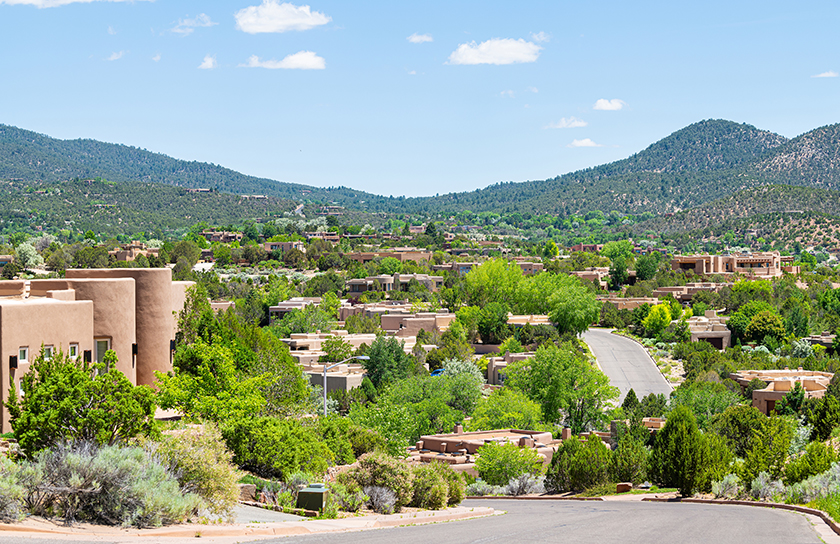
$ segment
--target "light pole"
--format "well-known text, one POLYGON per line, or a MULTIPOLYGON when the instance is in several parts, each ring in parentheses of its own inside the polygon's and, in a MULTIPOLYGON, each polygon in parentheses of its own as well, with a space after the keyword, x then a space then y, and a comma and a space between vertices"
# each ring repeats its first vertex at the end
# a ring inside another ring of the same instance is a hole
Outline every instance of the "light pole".
POLYGON ((324 416, 328 415, 327 414, 327 371, 346 362, 354 359, 361 360, 369 360, 369 356, 354 356, 328 366, 325 363, 323 370, 323 382, 324 412, 324 416))

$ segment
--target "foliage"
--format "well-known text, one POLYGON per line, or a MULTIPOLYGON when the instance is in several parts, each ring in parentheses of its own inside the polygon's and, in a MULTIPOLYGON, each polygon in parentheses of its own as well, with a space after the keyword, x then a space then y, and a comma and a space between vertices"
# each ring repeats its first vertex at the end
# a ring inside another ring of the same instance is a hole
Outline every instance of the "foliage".
POLYGON ((721 413, 711 418, 707 426, 709 430, 724 438, 735 455, 739 457, 745 457, 750 442, 753 429, 760 428, 763 424, 767 417, 754 407, 743 405, 735 405, 729 407, 721 413))
POLYGON ((495 302, 507 307, 512 307, 516 300, 516 289, 522 278, 522 271, 517 263, 506 259, 497 258, 489 260, 476 267, 472 268, 463 278, 463 282, 468 304, 484 308, 489 304, 495 302))
POLYGON ((345 327, 349 334, 381 334, 384 332, 381 328, 381 319, 379 315, 368 316, 360 314, 356 315, 349 315, 345 321, 345 327))
POLYGON ((494 391, 487 398, 480 401, 467 425, 471 431, 513 428, 514 429, 537 429, 541 421, 541 408, 539 404, 531 400, 522 392, 509 387, 505 387, 494 391))
POLYGON ((611 471, 613 479, 619 482, 630 482, 636 485, 645 481, 647 477, 647 470, 649 453, 643 442, 632 437, 626 437, 619 442, 611 457, 612 462, 611 471))
POLYGON ((775 412, 781 415, 798 415, 802 410, 805 400, 805 391, 802 386, 801 382, 797 381, 789 392, 777 403, 775 412))
POLYGON ((283 318, 273 324, 272 328, 280 338, 287 338, 294 333, 313 333, 317 331, 328 331, 335 328, 336 323, 333 317, 318 306, 313 305, 309 305, 300 311, 296 309, 286 313, 283 318))
POLYGON ((353 347, 350 343, 345 341, 339 336, 330 336, 323 341, 321 345, 321 351, 326 352, 319 358, 319 362, 336 363, 343 361, 351 357, 353 351, 353 347))
POLYGON ((752 481, 762 472, 767 472, 775 479, 781 478, 793 433, 791 426, 785 418, 778 416, 774 416, 765 420, 759 428, 754 428, 749 441, 740 475, 743 481, 752 481))
POLYGON ((7 455, 0 455, 0 521, 5 522, 11 522, 19 520, 23 515, 23 506, 26 490, 20 482, 20 478, 21 466, 14 462, 7 455))
POLYGON ((220 432, 214 424, 208 422, 198 427, 191 427, 163 435, 157 443, 149 442, 145 448, 175 475, 182 491, 195 494, 202 499, 206 508, 213 513, 232 516, 234 507, 239 501, 238 475, 232 463, 232 453, 227 449, 220 432))
POLYGON ((382 486, 365 486, 364 492, 368 499, 367 503, 370 509, 377 513, 386 515, 394 513, 397 507, 397 499, 396 495, 392 490, 382 486))
POLYGON ((838 460, 837 455, 832 447, 822 442, 811 442, 806 448, 804 453, 790 460, 784 467, 784 482, 789 485, 800 482, 810 477, 826 471, 838 460))
POLYGON ((99 448, 89 442, 78 442, 71 446, 58 443, 53 449, 40 451, 31 462, 26 463, 20 473, 20 482, 26 489, 26 503, 31 514, 45 516, 58 515, 68 524, 80 520, 103 524, 145 527, 176 523, 197 511, 202 501, 196 494, 182 493, 175 477, 151 455, 139 447, 106 446, 99 448))
POLYGON ((773 480, 767 472, 761 472, 751 481, 750 494, 755 498, 761 500, 771 500, 778 496, 782 495, 785 491, 784 486, 779 480, 773 480))
POLYGON ((412 506, 427 509, 438 510, 446 507, 449 502, 449 480, 444 476, 444 472, 449 471, 454 472, 448 464, 434 462, 418 465, 412 469, 413 477, 413 495, 412 506))
POLYGON ((777 314, 767 311, 762 311, 752 317, 746 330, 746 338, 754 341, 763 342, 767 337, 771 337, 777 340, 782 339, 785 335, 785 330, 784 325, 781 319, 777 314))
POLYGON ((704 382, 696 382, 690 383, 686 382, 679 386, 672 394, 670 405, 671 410, 678 406, 685 406, 692 411, 700 428, 705 430, 711 418, 732 406, 740 404, 743 400, 739 395, 733 392, 720 383, 704 382))
POLYGON ((233 461, 242 468, 264 477, 287 478, 294 473, 302 471, 319 474, 325 471, 334 458, 333 454, 316 433, 292 419, 283 420, 271 417, 251 417, 231 420, 221 431, 227 445, 233 454, 233 461))
POLYGON ((376 338, 372 343, 367 353, 369 359, 362 362, 368 377, 376 388, 380 388, 389 383, 399 381, 414 373, 414 366, 411 356, 406 354, 403 349, 403 343, 394 337, 380 337, 376 338))
POLYGON ((357 485, 346 485, 342 483, 336 482, 329 486, 330 495, 338 504, 339 508, 343 511, 350 512, 357 512, 362 506, 368 502, 369 498, 357 485))
POLYGON ((587 330, 590 324, 598 322, 601 304, 597 299, 595 294, 587 290, 575 276, 564 288, 556 290, 548 296, 547 303, 550 309, 548 313, 550 321, 557 329, 560 334, 569 333, 579 334, 587 330))
POLYGON ((561 422, 572 429, 573 435, 606 423, 606 417, 603 411, 606 404, 618 397, 619 390, 609 385, 609 379, 601 372, 592 366, 573 343, 566 343, 559 346, 551 344, 540 347, 532 359, 515 362, 508 366, 506 374, 506 384, 525 393, 532 400, 539 403, 542 407, 544 421, 555 423, 561 422))
POLYGON ((597 435, 591 434, 584 440, 574 437, 568 440, 564 440, 558 450, 554 455, 547 471, 545 484, 548 491, 554 493, 569 491, 580 491, 609 481, 611 475, 612 453, 597 435))
POLYGON ((524 474, 540 474, 542 470, 542 457, 532 448, 523 448, 511 443, 489 443, 479 448, 476 463, 476 469, 480 477, 489 484, 500 486, 505 485, 512 479, 524 474))
POLYGON ((383 441, 382 448, 392 455, 402 455, 410 442, 420 436, 416 421, 417 413, 412 411, 409 407, 391 402, 388 398, 382 398, 377 403, 368 405, 354 404, 350 410, 349 417, 352 422, 361 427, 373 429, 383 441))
POLYGON ((507 311, 504 306, 496 302, 492 302, 483 307, 480 314, 477 326, 479 335, 483 343, 488 344, 499 344, 510 335, 510 329, 507 324, 507 311))
POLYGON ((712 494, 718 497, 730 499, 735 499, 743 493, 743 488, 740 480, 736 474, 727 474, 723 479, 712 482, 711 487, 712 494))
POLYGON ((654 337, 660 334, 670 323, 672 318, 670 309, 667 304, 657 304, 650 308, 650 311, 643 321, 642 323, 648 336, 654 337))
POLYGON ((146 386, 134 386, 116 367, 117 360, 114 351, 108 350, 103 365, 98 367, 83 361, 81 357, 73 358, 59 350, 47 359, 42 351, 31 364, 30 371, 21 378, 21 397, 12 394, 7 403, 11 425, 23 451, 28 455, 66 440, 88 441, 97 444, 113 445, 139 435, 149 435, 155 431, 154 418, 155 405, 153 392, 146 386))
POLYGON ((359 460, 359 466, 351 472, 352 479, 364 489, 367 494, 372 495, 366 488, 373 487, 382 487, 388 489, 394 494, 396 499, 395 506, 396 512, 412 502, 414 494, 413 482, 414 476, 408 465, 397 459, 381 452, 364 454, 359 460))
POLYGON ((464 374, 470 376, 473 380, 479 384, 483 384, 486 381, 482 372, 474 362, 468 360, 450 359, 446 359, 442 365, 443 371, 442 376, 448 376, 452 377, 464 374))
POLYGON ((825 397, 816 400, 811 413, 810 422, 813 426, 813 439, 821 441, 827 440, 831 435, 833 430, 840 425, 840 402, 835 396, 827 395, 825 397))

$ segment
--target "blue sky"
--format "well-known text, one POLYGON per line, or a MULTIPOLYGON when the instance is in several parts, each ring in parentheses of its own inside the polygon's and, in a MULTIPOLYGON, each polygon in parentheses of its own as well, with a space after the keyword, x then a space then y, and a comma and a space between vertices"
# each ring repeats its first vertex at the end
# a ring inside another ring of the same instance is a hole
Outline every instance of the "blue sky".
POLYGON ((840 122, 839 2, 681 2, 340 2, 286 3, 263 0, 194 1, 0 0, 0 122, 62 138, 89 138, 137 146, 183 159, 212 162, 252 175, 319 186, 344 185, 376 193, 413 196, 469 190, 500 182, 546 178, 629 156, 670 133, 703 118, 726 118, 792 137, 822 125, 840 122))

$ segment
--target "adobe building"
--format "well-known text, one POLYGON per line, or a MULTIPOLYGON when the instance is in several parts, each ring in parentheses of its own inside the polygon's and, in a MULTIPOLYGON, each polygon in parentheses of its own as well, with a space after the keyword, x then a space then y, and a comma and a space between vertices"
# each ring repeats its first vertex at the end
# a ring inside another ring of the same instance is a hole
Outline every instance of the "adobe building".
POLYGON ((444 286, 444 278, 440 276, 431 276, 427 274, 401 274, 397 273, 391 276, 385 274, 364 278, 347 280, 345 284, 349 294, 361 294, 370 291, 382 291, 386 292, 397 291, 407 291, 411 280, 415 280, 426 287, 430 292, 437 292, 444 286))
POLYGON ((304 243, 300 241, 292 241, 288 242, 266 242, 262 245, 267 252, 278 251, 285 254, 293 249, 296 249, 304 253, 307 251, 304 243))
POLYGON ((793 257, 787 256, 781 256, 779 252, 759 252, 757 253, 743 253, 731 255, 679 255, 672 258, 671 265, 673 270, 691 270, 698 275, 725 275, 742 274, 752 278, 773 278, 780 277, 786 272, 795 274, 799 272, 799 266, 792 266, 793 257))
POLYGON ((697 293, 704 292, 714 292, 718 293, 726 287, 732 287, 734 284, 730 282, 719 283, 707 282, 694 282, 681 286, 674 286, 662 287, 655 289, 652 293, 653 297, 663 298, 669 296, 673 296, 678 302, 690 302, 697 293))
POLYGON ((658 298, 650 297, 629 297, 625 298, 614 296, 601 296, 596 298, 599 302, 612 304, 619 310, 633 310, 645 304, 654 305, 661 303, 658 298))
POLYGON ((132 242, 128 244, 122 245, 120 249, 115 249, 108 252, 117 261, 133 262, 140 256, 142 255, 148 258, 159 256, 160 249, 156 248, 148 248, 144 243, 138 242, 132 242))
POLYGON ((371 262, 378 258, 392 257, 402 262, 410 261, 419 262, 432 260, 432 252, 411 247, 398 247, 387 250, 372 252, 353 252, 342 255, 351 260, 364 264, 371 262))
POLYGON ((729 377, 738 383, 744 391, 753 379, 760 379, 768 384, 765 388, 752 391, 752 406, 766 415, 770 415, 775 409, 777 403, 794 388, 798 381, 805 392, 805 398, 823 398, 834 374, 828 372, 806 371, 800 367, 794 371, 787 368, 783 370, 744 370, 729 374, 729 377))
POLYGON ((718 316, 716 310, 706 310, 704 316, 694 316, 688 319, 688 324, 691 337, 690 342, 706 341, 717 349, 722 350, 731 347, 731 332, 726 324, 728 317, 724 316, 718 316))

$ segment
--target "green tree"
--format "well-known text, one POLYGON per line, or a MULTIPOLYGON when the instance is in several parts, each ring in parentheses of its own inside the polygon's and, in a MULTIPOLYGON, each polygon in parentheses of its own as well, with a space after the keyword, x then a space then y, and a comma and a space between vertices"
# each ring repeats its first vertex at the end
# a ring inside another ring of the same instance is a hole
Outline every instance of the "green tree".
POLYGON ((412 357, 404 352, 403 343, 394 337, 379 336, 371 345, 367 353, 369 359, 362 361, 368 377, 377 389, 389 383, 404 379, 414 373, 414 365, 412 357))
POLYGON ((15 258, 17 263, 26 270, 44 263, 43 258, 38 253, 34 246, 28 242, 19 244, 15 251, 15 258))
POLYGON ((532 400, 541 405, 545 422, 563 423, 572 429, 574 435, 590 429, 603 426, 606 422, 607 417, 604 412, 607 405, 618 397, 620 390, 609 385, 609 379, 601 372, 590 364, 573 343, 566 343, 559 346, 547 344, 540 347, 533 358, 515 362, 507 367, 505 384, 523 392, 532 400))
POLYGON ((610 288, 616 290, 620 290, 621 286, 625 284, 629 276, 627 269, 626 260, 623 256, 617 256, 612 262, 610 269, 610 288))
POLYGON ((536 429, 541 423, 541 408, 539 404, 531 400, 523 392, 506 387, 493 391, 488 398, 480 400, 467 427, 472 431, 502 429, 512 428, 517 429, 536 429))
POLYGON ((551 260, 559 255, 559 250, 554 240, 549 239, 545 243, 541 251, 542 257, 547 260, 551 260))
POLYGON ((80 357, 73 358, 59 350, 47 359, 42 351, 31 365, 30 371, 23 376, 20 383, 21 397, 12 391, 6 405, 10 414, 11 425, 24 452, 28 455, 62 442, 80 440, 93 442, 100 445, 112 445, 140 435, 149 435, 155 431, 154 414, 155 409, 154 394, 147 386, 134 386, 116 367, 116 354, 109 349, 100 365, 83 362, 80 357))
POLYGON ((654 480, 664 486, 677 487, 683 496, 691 496, 701 485, 703 478, 703 438, 697 426, 694 416, 688 408, 681 406, 673 410, 669 416, 664 427, 656 434, 651 460, 651 466, 654 480))
POLYGON ((658 304, 650 308, 647 316, 642 323, 648 335, 648 336, 655 337, 661 333, 671 323, 671 312, 669 306, 666 304, 658 304))
POLYGON ((746 331, 746 336, 748 339, 760 342, 769 337, 779 340, 785 337, 785 329, 782 321, 779 316, 773 312, 767 311, 763 311, 758 313, 751 319, 746 331))
POLYGON ((725 439, 736 456, 743 458, 746 454, 753 430, 762 426, 767 417, 754 407, 743 405, 734 405, 710 419, 709 430, 725 439))
POLYGON ((598 321, 600 314, 601 304, 597 299, 595 294, 587 290, 575 276, 571 284, 565 288, 552 292, 548 299, 549 313, 549 319, 561 334, 567 333, 580 334, 588 329, 589 325, 598 321))
POLYGON ((496 258, 485 262, 479 266, 472 268, 463 281, 468 303, 475 306, 483 307, 492 302, 496 302, 508 307, 512 307, 516 300, 517 285, 522 281, 523 274, 520 267, 517 263, 500 258, 496 258))
POLYGON ((636 276, 637 281, 646 281, 654 278, 659 267, 659 253, 653 253, 651 254, 638 257, 635 264, 636 276))
POLYGON ((510 335, 510 329, 507 324, 508 313, 503 305, 493 302, 483 307, 478 322, 478 332, 484 344, 499 344, 510 335))
POLYGON ((511 443, 500 444, 496 443, 490 443, 479 448, 476 463, 476 469, 480 477, 489 484, 499 486, 506 485, 512 479, 525 474, 540 474, 543 468, 541 458, 533 448, 521 448, 511 443))
POLYGON ((622 257, 626 260, 632 259, 633 253, 633 244, 627 240, 622 240, 618 241, 610 241, 605 244, 599 254, 608 258, 612 261, 619 257, 622 257))

